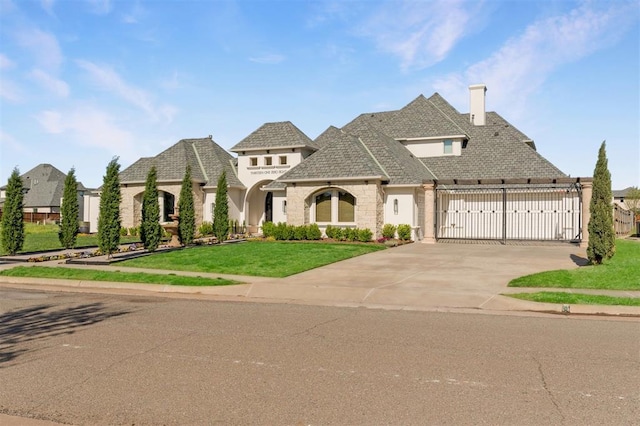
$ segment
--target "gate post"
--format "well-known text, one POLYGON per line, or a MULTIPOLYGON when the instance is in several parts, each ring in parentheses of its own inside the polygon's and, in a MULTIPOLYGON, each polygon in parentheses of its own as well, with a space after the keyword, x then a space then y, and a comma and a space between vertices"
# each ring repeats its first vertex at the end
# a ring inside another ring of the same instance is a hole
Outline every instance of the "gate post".
POLYGON ((424 203, 424 236, 422 243, 432 244, 436 242, 435 235, 435 186, 434 182, 429 184, 423 184, 423 188, 425 192, 424 203))
POLYGON ((582 188, 581 211, 581 236, 580 247, 584 248, 588 247, 589 239, 589 235, 588 226, 590 219, 590 206, 592 195, 592 188, 593 184, 592 181, 584 181, 580 180, 581 190, 582 188))

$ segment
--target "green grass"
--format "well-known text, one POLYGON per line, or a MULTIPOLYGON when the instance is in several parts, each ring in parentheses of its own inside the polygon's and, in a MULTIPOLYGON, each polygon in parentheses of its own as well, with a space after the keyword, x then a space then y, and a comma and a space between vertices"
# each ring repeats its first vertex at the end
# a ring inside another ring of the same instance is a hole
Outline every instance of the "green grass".
POLYGON ((183 250, 161 253, 120 262, 118 266, 125 266, 186 271, 272 277, 284 277, 353 257, 384 249, 384 246, 375 244, 346 244, 290 242, 261 242, 255 241, 241 243, 195 247, 183 250))
POLYGON ((46 278, 72 280, 105 281, 150 284, 176 285, 179 286, 222 286, 227 285, 240 284, 240 282, 219 278, 209 278, 159 274, 154 274, 133 272, 111 271, 102 271, 86 269, 77 269, 58 267, 47 267, 35 266, 31 267, 23 266, 19 266, 6 270, 0 271, 0 276, 46 278))
POLYGON ((619 239, 616 243, 616 254, 602 265, 592 266, 586 266, 571 270, 560 270, 548 271, 516 278, 509 283, 509 287, 541 287, 625 290, 640 290, 640 242, 636 241, 619 239))
POLYGON ((545 303, 564 304, 603 305, 636 306, 640 306, 640 298, 626 297, 617 297, 602 295, 579 294, 559 292, 546 292, 529 293, 503 294, 503 295, 519 299, 545 303))
MULTIPOLYGON (((25 241, 22 250, 18 253, 26 253, 50 250, 63 249, 58 238, 59 225, 41 225, 25 223, 25 241)), ((97 234, 82 234, 77 237, 76 247, 98 247, 98 242, 97 234)), ((121 243, 125 244, 139 241, 139 237, 121 237, 121 243)), ((0 246, 0 255, 5 255, 7 254, 0 246)))

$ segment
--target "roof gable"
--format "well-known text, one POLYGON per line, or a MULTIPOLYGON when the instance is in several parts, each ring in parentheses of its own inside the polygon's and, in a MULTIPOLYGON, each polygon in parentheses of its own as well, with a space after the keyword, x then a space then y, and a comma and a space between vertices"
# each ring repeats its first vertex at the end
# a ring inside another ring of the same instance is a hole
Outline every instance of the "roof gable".
POLYGON ((199 138, 197 139, 185 139, 181 140, 154 157, 143 157, 121 172, 119 176, 121 183, 138 183, 146 181, 147 174, 153 165, 157 168, 157 181, 182 181, 188 164, 191 168, 192 180, 208 186, 215 186, 222 171, 226 171, 228 186, 239 187, 244 187, 237 177, 236 171, 233 165, 233 157, 210 138, 199 138))
POLYGON ((310 156, 304 161, 281 176, 277 180, 281 182, 319 180, 329 180, 343 178, 373 178, 388 179, 387 175, 360 139, 331 126, 316 139, 322 144, 322 148, 310 156))
POLYGON ((319 148, 312 140, 289 121, 281 122, 265 123, 233 147, 231 149, 232 152, 237 152, 245 150, 259 150, 281 148, 303 147, 315 150, 319 148))

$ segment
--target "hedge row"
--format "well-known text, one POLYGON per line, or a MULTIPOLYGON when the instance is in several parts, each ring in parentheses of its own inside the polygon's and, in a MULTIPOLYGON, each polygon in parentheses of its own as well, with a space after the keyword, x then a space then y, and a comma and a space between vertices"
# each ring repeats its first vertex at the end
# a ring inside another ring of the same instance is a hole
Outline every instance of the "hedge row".
POLYGON ((276 240, 320 240, 322 237, 322 233, 317 224, 304 225, 298 226, 288 224, 280 222, 276 224, 272 222, 265 222, 262 226, 262 230, 264 238, 273 238, 276 240))
POLYGON ((341 228, 328 225, 325 231, 327 237, 333 239, 341 241, 353 241, 368 242, 372 240, 373 235, 371 230, 367 228, 363 229, 355 228, 341 228))

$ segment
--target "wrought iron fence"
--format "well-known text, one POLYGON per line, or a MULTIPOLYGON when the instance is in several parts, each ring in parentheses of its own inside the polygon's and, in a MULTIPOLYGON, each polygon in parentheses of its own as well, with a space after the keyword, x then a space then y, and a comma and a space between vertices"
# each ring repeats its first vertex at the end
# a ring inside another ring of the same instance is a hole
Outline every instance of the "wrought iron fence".
POLYGON ((551 241, 579 241, 581 237, 581 194, 579 184, 556 184, 548 186, 517 185, 458 187, 441 187, 436 189, 436 239, 495 240, 503 241, 512 240, 551 241))

